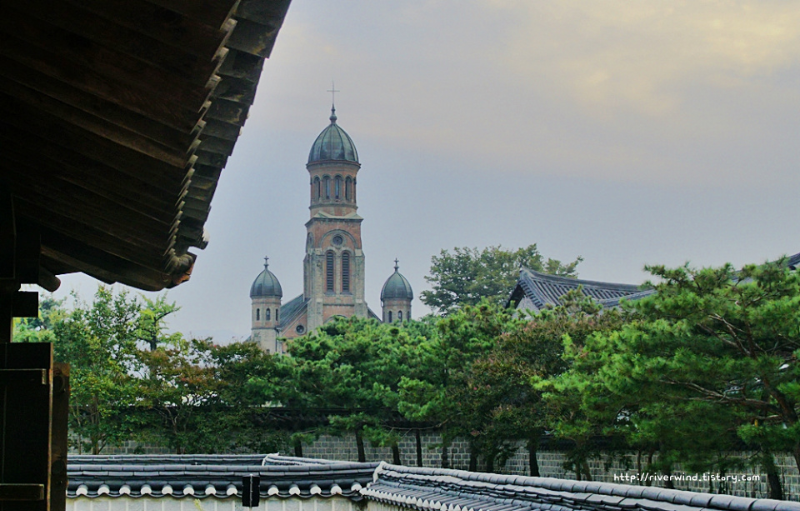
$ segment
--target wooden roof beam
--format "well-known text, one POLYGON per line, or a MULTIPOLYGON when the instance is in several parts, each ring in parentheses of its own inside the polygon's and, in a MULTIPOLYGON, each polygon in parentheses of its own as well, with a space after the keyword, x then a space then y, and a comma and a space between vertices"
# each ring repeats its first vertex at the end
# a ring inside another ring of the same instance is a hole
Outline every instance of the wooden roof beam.
POLYGON ((33 90, 7 80, 0 80, 0 92, 19 100, 29 106, 44 110, 49 114, 75 127, 86 131, 119 145, 146 155, 175 167, 184 167, 187 161, 199 144, 200 140, 194 140, 189 144, 178 148, 168 147, 111 122, 100 118, 33 90))
MULTIPOLYGON (((146 35, 171 46, 198 56, 216 55, 226 43, 236 24, 229 16, 219 26, 212 26, 185 16, 180 13, 143 0, 61 0, 68 2, 76 9, 96 14, 112 22, 129 28, 141 34, 146 35)), ((219 0, 221 4, 231 4, 230 0, 219 0)))
MULTIPOLYGON (((41 138, 60 147, 66 154, 76 153, 125 173, 153 183, 156 187, 166 189, 177 195, 183 187, 189 165, 177 166, 122 146, 56 118, 43 111, 24 107, 17 102, 11 102, 7 96, 0 94, 0 125, 5 124, 16 128, 22 136, 37 135, 41 138)), ((190 156, 186 162, 193 161, 190 156)))
MULTIPOLYGON (((0 163, 0 168, 4 168, 6 172, 14 172, 17 165, 27 166, 29 172, 35 172, 39 175, 53 177, 97 193, 105 193, 138 205, 143 209, 153 210, 152 216, 159 216, 155 211, 160 211, 162 215, 173 215, 172 209, 177 209, 182 198, 154 185, 138 176, 133 176, 116 172, 111 168, 77 154, 65 154, 60 148, 35 137, 23 137, 14 139, 14 144, 9 144, 4 154, 9 161, 0 163), (30 166, 35 161, 35 168, 30 166)), ((10 129, 0 124, 0 138, 10 129)))
POLYGON ((0 55, 0 75, 5 75, 6 80, 36 91, 43 95, 56 99, 101 119, 122 127, 149 139, 156 141, 165 146, 176 150, 190 146, 198 137, 204 122, 197 123, 191 131, 182 131, 153 120, 145 116, 66 84, 0 55))
POLYGON ((115 50, 149 63, 162 69, 183 75, 190 82, 202 84, 221 66, 224 47, 215 54, 216 58, 209 58, 209 54, 196 54, 191 47, 179 48, 164 43, 153 38, 90 12, 76 9, 66 2, 54 2, 50 0, 26 0, 25 5, 25 14, 56 27, 81 36, 92 42, 115 50))

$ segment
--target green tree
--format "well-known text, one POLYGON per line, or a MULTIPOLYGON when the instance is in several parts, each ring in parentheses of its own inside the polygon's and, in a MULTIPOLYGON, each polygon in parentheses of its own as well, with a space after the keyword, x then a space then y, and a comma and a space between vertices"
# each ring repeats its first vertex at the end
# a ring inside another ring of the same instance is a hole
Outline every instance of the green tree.
POLYGON ((582 410, 588 415, 606 406, 634 441, 657 446, 665 461, 661 468, 667 472, 672 461, 687 461, 699 466, 698 456, 731 447, 731 430, 762 452, 759 461, 769 474, 772 497, 781 495, 771 453, 778 449, 791 451, 800 467, 800 424, 797 417, 800 400, 797 359, 800 345, 800 276, 777 263, 759 267, 749 266, 738 272, 729 265, 718 269, 702 269, 653 267, 649 270, 663 281, 656 286, 657 294, 631 304, 637 318, 616 331, 597 334, 571 347, 572 371, 555 384, 583 392, 582 410))
POLYGON ((447 315, 463 305, 476 305, 484 298, 495 304, 503 304, 511 294, 518 279, 520 267, 526 267, 533 270, 557 275, 576 276, 576 266, 582 261, 581 257, 570 263, 564 264, 557 260, 544 258, 540 253, 537 246, 533 245, 515 250, 508 250, 498 246, 487 247, 481 250, 467 247, 455 247, 452 252, 443 249, 438 256, 432 256, 430 275, 424 278, 431 284, 431 290, 423 291, 421 295, 422 302, 441 315, 447 315))
POLYGON ((525 442, 529 451, 530 475, 539 476, 536 454, 540 438, 549 427, 547 409, 542 402, 542 391, 535 387, 534 383, 559 375, 569 367, 563 355, 562 337, 566 335, 583 336, 590 332, 619 325, 619 314, 611 310, 601 315, 599 305, 579 292, 572 292, 562 298, 562 306, 540 311, 534 316, 507 322, 492 350, 474 363, 468 386, 476 395, 485 416, 482 428, 473 433, 487 439, 485 443, 492 444, 500 462, 516 448, 518 440, 525 442))
MULTIPOLYGON (((72 441, 79 452, 98 454, 108 445, 118 445, 130 438, 131 433, 136 426, 136 418, 128 414, 128 408, 136 404, 135 382, 131 372, 137 368, 135 322, 140 309, 140 303, 125 291, 115 294, 109 287, 99 286, 91 306, 75 298, 75 307, 51 324, 54 342, 54 357, 57 361, 70 363, 70 383, 71 389, 69 423, 72 441)), ((53 315, 48 315, 49 319, 54 319, 53 315)))
POLYGON ((371 320, 352 318, 335 320, 306 336, 293 340, 288 349, 290 356, 284 360, 291 368, 291 382, 286 384, 284 404, 301 409, 336 409, 337 413, 329 418, 330 430, 334 432, 349 432, 356 436, 359 461, 366 461, 365 440, 392 447, 395 461, 399 461, 398 435, 388 425, 392 417, 401 375, 413 373, 417 349, 414 338, 407 335, 404 328, 371 320))
POLYGON ((56 324, 63 320, 67 313, 64 308, 64 299, 57 300, 50 295, 46 295, 39 301, 39 313, 37 317, 33 318, 20 318, 15 320, 14 333, 14 342, 55 342, 55 337, 53 331, 56 324))
POLYGON ((219 393, 220 382, 215 379, 206 341, 186 340, 181 336, 169 338, 168 342, 157 345, 154 350, 142 350, 138 354, 144 365, 143 376, 136 381, 140 407, 149 417, 149 423, 143 434, 146 440, 167 446, 177 454, 214 451, 222 445, 215 436, 216 431, 205 424, 203 419, 218 419, 213 406, 219 393))
POLYGON ((168 334, 167 331, 166 321, 169 316, 181 310, 174 302, 167 302, 166 294, 158 295, 154 301, 144 296, 144 305, 140 310, 137 320, 137 337, 139 341, 146 343, 151 351, 156 349, 158 345, 167 343, 172 344, 178 343, 183 334, 177 333, 168 334))
POLYGON ((476 466, 476 455, 483 453, 491 463, 495 460, 497 443, 482 443, 477 434, 490 418, 486 412, 485 402, 477 392, 469 386, 474 362, 492 350, 511 319, 508 312, 486 300, 475 306, 467 306, 437 322, 437 333, 430 335, 420 346, 417 373, 404 375, 400 378, 398 409, 407 418, 414 421, 434 423, 442 433, 442 463, 443 467, 449 466, 448 450, 450 444, 457 436, 465 436, 471 440, 473 460, 471 465, 476 466))
POLYGON ((167 341, 160 341, 154 350, 141 350, 139 354, 145 368, 138 382, 139 410, 149 419, 139 435, 146 441, 166 446, 176 453, 214 453, 238 451, 264 452, 282 450, 288 442, 288 436, 264 427, 269 418, 270 410, 265 384, 274 395, 274 388, 280 378, 275 356, 262 352, 255 343, 233 343, 221 346, 207 340, 185 340, 182 336, 170 335, 167 341))

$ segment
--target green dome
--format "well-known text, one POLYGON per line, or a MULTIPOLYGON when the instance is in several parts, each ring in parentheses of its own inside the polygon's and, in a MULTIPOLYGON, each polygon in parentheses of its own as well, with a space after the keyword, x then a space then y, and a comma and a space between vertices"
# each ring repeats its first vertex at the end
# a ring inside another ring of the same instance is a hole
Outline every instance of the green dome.
POLYGON ((272 272, 268 270, 268 258, 265 258, 264 270, 259 274, 251 286, 250 295, 251 298, 260 297, 282 297, 282 288, 277 278, 272 272))
POLYGON ((395 271, 386 281, 382 289, 380 297, 381 301, 389 299, 398 299, 413 300, 414 295, 410 284, 406 278, 401 274, 399 272, 399 267, 396 260, 395 271))
POLYGON ((356 148, 351 138, 336 122, 335 108, 332 108, 332 114, 330 118, 331 124, 322 131, 317 138, 314 143, 309 154, 308 164, 316 162, 329 160, 348 161, 358 163, 358 156, 356 148))

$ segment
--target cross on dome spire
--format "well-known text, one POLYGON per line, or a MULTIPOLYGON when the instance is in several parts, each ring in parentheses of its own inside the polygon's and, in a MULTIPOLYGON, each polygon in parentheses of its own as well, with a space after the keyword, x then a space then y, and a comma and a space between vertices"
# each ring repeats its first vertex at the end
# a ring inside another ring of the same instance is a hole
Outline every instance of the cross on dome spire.
POLYGON ((264 258, 264 266, 266 270, 268 267, 268 262, 269 258, 270 257, 266 256, 264 258))
POLYGON ((398 271, 399 269, 399 260, 396 258, 394 262, 395 262, 395 266, 394 267, 395 271, 398 271))
POLYGON ((331 92, 332 96, 332 104, 330 120, 332 124, 336 122, 337 118, 336 114, 335 113, 335 93, 340 91, 335 89, 334 81, 332 79, 332 88, 327 92, 331 92))

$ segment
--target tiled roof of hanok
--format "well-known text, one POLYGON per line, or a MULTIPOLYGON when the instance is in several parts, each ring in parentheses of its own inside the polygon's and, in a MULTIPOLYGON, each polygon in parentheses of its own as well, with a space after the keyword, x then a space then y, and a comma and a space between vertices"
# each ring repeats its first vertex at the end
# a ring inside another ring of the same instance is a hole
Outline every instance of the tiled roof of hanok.
POLYGON ((631 300, 638 299, 653 293, 653 290, 643 289, 635 285, 600 282, 546 274, 534 271, 526 268, 521 268, 518 283, 512 294, 510 301, 519 304, 523 299, 527 298, 526 304, 537 310, 542 309, 549 305, 557 306, 564 295, 570 291, 581 289, 583 294, 596 300, 605 307, 614 307, 619 305, 620 299, 625 298, 631 300))
POLYGON ((452 470, 398 466, 382 463, 376 471, 374 481, 360 492, 368 499, 409 509, 447 511, 577 511, 691 511, 709 510, 732 511, 800 511, 800 503, 673 490, 650 486, 639 486, 549 478, 503 475, 452 470))
MULTIPOLYGON (((41 260, 35 269, 42 275, 84 272, 106 282, 120 282, 147 290, 160 290, 188 279, 196 256, 188 250, 207 246, 205 224, 220 174, 233 150, 254 99, 265 57, 269 56, 291 0, 164 0, 86 1, 30 0, 4 5, 0 137, 5 154, 0 163, 0 191, 11 194, 18 226, 37 246, 41 239, 41 260)), ((47 278, 38 277, 48 289, 58 287, 47 278)))
POLYGON ((798 253, 788 257, 787 263, 790 268, 796 270, 799 265, 800 267, 800 253, 798 253))
POLYGON ((275 455, 200 455, 196 456, 166 455, 158 456, 123 455, 119 456, 73 456, 68 459, 68 498, 94 498, 102 496, 116 497, 127 496, 133 498, 143 497, 202 498, 213 496, 217 498, 238 498, 241 494, 243 477, 253 474, 261 476, 261 497, 300 498, 343 496, 355 500, 361 500, 360 490, 372 480, 377 463, 356 463, 286 457, 275 455))

